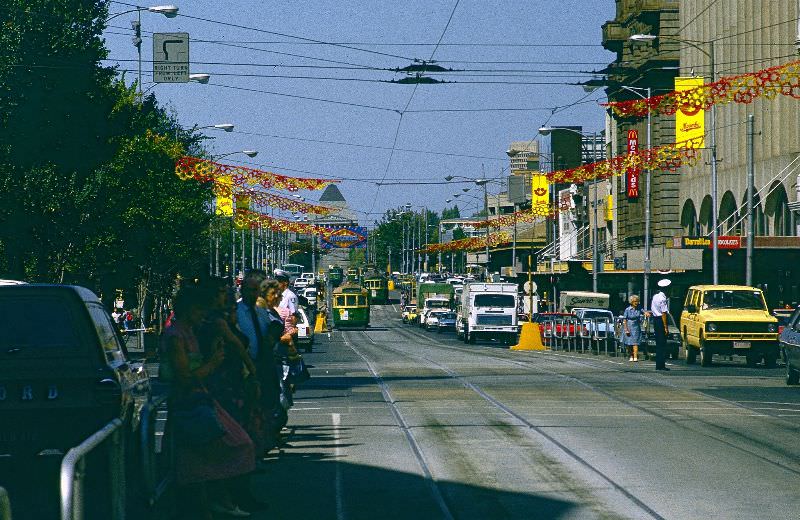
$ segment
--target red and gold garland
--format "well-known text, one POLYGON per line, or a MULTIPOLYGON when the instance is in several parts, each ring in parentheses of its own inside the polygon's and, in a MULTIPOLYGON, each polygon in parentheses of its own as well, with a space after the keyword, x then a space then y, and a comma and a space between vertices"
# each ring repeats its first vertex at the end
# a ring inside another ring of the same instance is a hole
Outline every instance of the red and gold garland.
POLYGON ((749 73, 723 78, 717 81, 693 89, 682 91, 675 91, 645 99, 637 99, 605 103, 618 117, 645 117, 648 113, 672 115, 679 109, 686 113, 691 113, 701 109, 707 109, 715 104, 740 103, 748 104, 761 97, 773 100, 778 94, 800 99, 800 60, 749 73))
POLYGON ((276 218, 259 212, 237 208, 234 214, 234 224, 240 228, 254 228, 259 226, 276 231, 285 232, 293 232, 310 235, 318 235, 325 238, 330 237, 335 230, 331 228, 308 223, 296 222, 276 218))
POLYGON ((246 187, 241 187, 233 188, 229 183, 219 182, 215 178, 214 182, 214 192, 218 197, 231 198, 235 196, 238 199, 245 198, 258 205, 273 207, 286 211, 297 212, 306 214, 327 215, 335 211, 335 209, 327 206, 317 205, 271 193, 267 193, 246 187))
POLYGON ((488 240, 488 246, 493 247, 503 243, 507 243, 512 241, 511 234, 504 232, 491 233, 486 236, 467 238, 444 243, 434 244, 429 244, 426 248, 422 248, 422 252, 429 253, 434 253, 456 251, 473 250, 485 248, 488 240))
POLYGON ((176 175, 183 180, 187 180, 191 178, 204 182, 211 181, 221 176, 230 176, 235 186, 254 185, 259 185, 267 189, 282 189, 290 191, 305 190, 318 190, 338 181, 329 179, 290 177, 271 172, 238 166, 223 164, 196 157, 183 156, 176 163, 176 175))

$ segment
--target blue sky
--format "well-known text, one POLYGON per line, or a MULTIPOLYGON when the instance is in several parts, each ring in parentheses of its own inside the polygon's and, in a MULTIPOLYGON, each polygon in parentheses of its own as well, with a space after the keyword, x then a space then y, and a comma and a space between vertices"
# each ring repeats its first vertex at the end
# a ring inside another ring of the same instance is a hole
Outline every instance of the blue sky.
MULTIPOLYGON (((422 184, 442 181, 446 174, 474 178, 499 176, 508 163, 505 151, 511 141, 532 139, 541 125, 581 125, 589 132, 603 129, 603 109, 591 100, 602 99, 602 91, 587 96, 580 86, 566 85, 591 78, 583 72, 602 69, 614 56, 600 47, 602 23, 614 17, 613 0, 511 1, 458 0, 433 0, 358 1, 308 0, 303 2, 170 0, 181 9, 177 18, 142 12, 144 88, 151 87, 152 32, 189 32, 191 71, 211 73, 210 84, 158 84, 151 88, 161 103, 174 110, 183 126, 234 123, 235 132, 206 131, 212 151, 218 154, 245 149, 259 150, 258 157, 232 156, 230 162, 291 175, 341 178, 340 189, 363 223, 370 224, 387 209, 409 202, 439 211, 462 185, 422 184), (432 57, 440 66, 462 71, 434 76, 452 83, 409 85, 381 82, 405 77, 389 70, 412 64, 414 59, 428 60, 432 57), (550 108, 569 105, 584 98, 590 101, 552 114, 550 108), (382 180, 407 184, 376 186, 382 180)), ((113 19, 105 35, 111 60, 118 60, 122 69, 136 70, 136 50, 130 41, 133 12, 113 19)), ((136 4, 111 2, 111 14, 131 9, 136 4)), ((302 194, 312 201, 320 195, 316 192, 302 194)), ((125 75, 132 81, 136 72, 125 75)))

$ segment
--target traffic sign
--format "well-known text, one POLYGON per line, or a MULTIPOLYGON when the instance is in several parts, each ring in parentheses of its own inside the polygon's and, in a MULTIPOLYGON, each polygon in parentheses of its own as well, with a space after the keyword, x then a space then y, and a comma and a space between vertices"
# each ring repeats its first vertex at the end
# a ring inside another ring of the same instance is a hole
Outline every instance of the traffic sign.
POLYGON ((189 33, 153 33, 153 82, 158 83, 184 83, 189 81, 189 33))

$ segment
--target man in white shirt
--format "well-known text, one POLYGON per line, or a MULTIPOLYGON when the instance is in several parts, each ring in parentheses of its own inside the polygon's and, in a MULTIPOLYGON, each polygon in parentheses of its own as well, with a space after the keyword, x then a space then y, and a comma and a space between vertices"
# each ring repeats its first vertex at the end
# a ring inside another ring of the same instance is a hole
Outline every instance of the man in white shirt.
POLYGON ((298 300, 297 296, 289 287, 289 277, 288 273, 282 270, 276 270, 274 273, 274 277, 279 284, 282 292, 282 298, 279 307, 288 309, 293 316, 296 313, 298 308, 298 300))
POLYGON ((663 279, 658 282, 660 290, 653 295, 651 305, 652 322, 656 345, 656 365, 655 369, 661 371, 669 371, 665 364, 667 343, 666 342, 668 327, 669 301, 666 292, 671 284, 670 279, 663 279))

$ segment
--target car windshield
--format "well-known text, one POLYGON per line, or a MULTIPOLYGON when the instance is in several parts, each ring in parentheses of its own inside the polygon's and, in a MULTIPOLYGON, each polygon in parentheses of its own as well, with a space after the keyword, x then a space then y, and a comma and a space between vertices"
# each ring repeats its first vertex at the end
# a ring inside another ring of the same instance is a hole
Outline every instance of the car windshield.
POLYGON ((479 294, 475 296, 474 305, 477 307, 515 307, 514 296, 502 294, 479 294))
POLYGON ((442 301, 435 300, 427 302, 427 306, 430 308, 444 308, 449 306, 449 302, 447 301, 442 301))
POLYGON ((702 309, 739 309, 766 310, 766 306, 761 292, 749 290, 714 290, 710 291, 704 291, 702 309))

